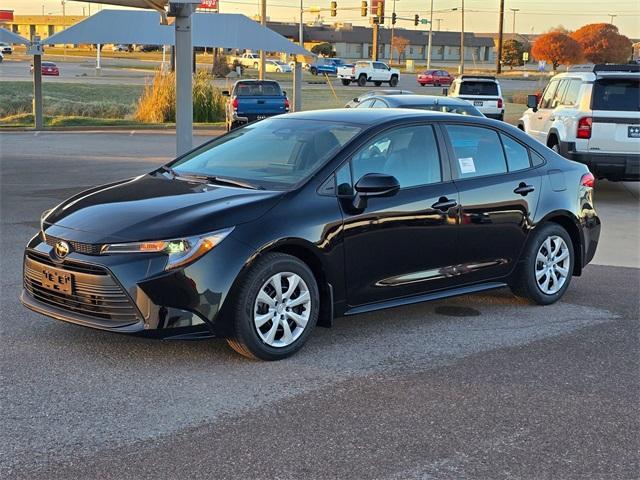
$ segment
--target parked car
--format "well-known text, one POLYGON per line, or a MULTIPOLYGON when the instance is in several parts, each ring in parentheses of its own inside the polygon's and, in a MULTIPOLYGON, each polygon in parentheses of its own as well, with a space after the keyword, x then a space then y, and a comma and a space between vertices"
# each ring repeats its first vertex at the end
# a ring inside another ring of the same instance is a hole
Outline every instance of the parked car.
POLYGON ((4 55, 0 52, 0 63, 2 63, 4 59, 4 55))
POLYGON ((138 45, 136 48, 137 51, 144 52, 152 52, 159 51, 163 50, 161 45, 155 45, 147 44, 145 45, 138 45))
POLYGON ((13 52, 13 48, 10 44, 6 43, 0 42, 0 53, 4 55, 5 54, 9 54, 10 56, 13 52))
MULTIPOLYGON (((55 63, 46 61, 42 61, 41 64, 41 74, 51 76, 59 76, 60 74, 59 69, 55 63)), ((31 73, 33 73, 34 68, 31 64, 30 69, 31 73)))
POLYGON ((501 89, 499 82, 494 76, 472 75, 461 75, 454 80, 448 93, 449 96, 463 99, 471 103, 487 117, 503 121, 505 109, 501 89))
POLYGON ((117 52, 132 52, 133 50, 132 46, 131 45, 123 44, 115 44, 117 45, 112 45, 112 51, 117 52))
POLYGON ((342 59, 338 58, 318 58, 317 61, 309 66, 309 71, 312 75, 325 74, 332 75, 336 75, 338 67, 347 66, 347 65, 342 59))
POLYGON ((541 96, 529 95, 528 108, 518 122, 518 127, 565 157, 586 164, 597 177, 613 180, 640 180, 640 65, 586 65, 571 67, 568 72, 555 75, 546 87, 541 96))
POLYGON ((273 60, 269 59, 271 60, 266 60, 265 64, 266 72, 288 73, 292 71, 291 67, 286 63, 279 60, 273 60))
POLYGON ((258 53, 253 53, 249 52, 237 57, 231 57, 230 60, 231 61, 237 60, 243 67, 248 68, 252 68, 257 69, 259 68, 260 56, 258 53))
POLYGON ((337 68, 337 77, 341 80, 343 85, 347 86, 352 82, 356 82, 359 86, 364 87, 368 82, 372 82, 377 86, 387 83, 392 87, 397 86, 400 73, 398 69, 392 68, 383 62, 373 61, 358 61, 352 66, 342 66, 337 68))
POLYGON ((467 102, 463 100, 448 97, 424 95, 403 95, 381 96, 376 95, 365 99, 354 108, 397 108, 414 109, 436 111, 446 113, 452 113, 481 117, 485 117, 481 112, 467 102))
POLYGON ((223 91, 223 95, 230 97, 226 105, 226 125, 228 131, 250 122, 285 113, 289 111, 289 101, 277 81, 255 80, 241 80, 236 82, 231 92, 223 91))
POLYGON ((351 101, 346 104, 344 108, 355 108, 361 102, 365 99, 375 95, 382 95, 386 96, 391 95, 410 95, 415 93, 409 90, 389 89, 381 89, 379 90, 373 90, 359 96, 355 98, 351 101))
POLYGON ((428 70, 421 73, 417 75, 417 82, 422 86, 430 85, 439 86, 448 86, 453 82, 454 78, 450 73, 444 70, 428 70))
POLYGON ((514 127, 479 117, 389 109, 339 109, 302 112, 270 118, 232 131, 147 174, 83 191, 43 214, 40 231, 28 242, 24 255, 23 305, 55 319, 104 330, 182 339, 221 336, 241 355, 269 360, 285 358, 301 348, 317 325, 330 326, 333 318, 509 286, 518 295, 542 306, 558 301, 595 254, 601 226, 593 204, 593 176, 584 165, 567 160, 514 127))

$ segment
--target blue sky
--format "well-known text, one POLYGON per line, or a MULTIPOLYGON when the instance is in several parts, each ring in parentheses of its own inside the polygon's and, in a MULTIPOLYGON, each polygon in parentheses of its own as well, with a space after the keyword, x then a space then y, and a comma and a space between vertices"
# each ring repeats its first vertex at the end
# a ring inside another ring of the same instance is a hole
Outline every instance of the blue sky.
MULTIPOLYGON (((510 9, 520 9, 516 14, 516 32, 521 33, 541 32, 560 24, 570 29, 575 29, 587 23, 609 22, 611 14, 615 15, 614 22, 622 33, 632 38, 640 38, 640 0, 619 0, 609 3, 598 0, 505 0, 505 32, 512 32, 513 14, 510 9)), ((499 0, 465 0, 465 28, 470 31, 497 31, 499 0)), ((14 10, 16 14, 41 14, 44 8, 45 13, 62 14, 61 0, 3 0, 0 8, 14 10)), ((460 30, 460 12, 450 10, 460 6, 461 0, 434 0, 434 19, 441 19, 441 30, 460 30)), ((299 18, 299 0, 267 0, 268 16, 273 20, 290 21, 299 18)), ((326 22, 337 21, 364 23, 359 11, 360 0, 337 0, 339 9, 348 8, 353 10, 341 10, 335 18, 330 17, 328 11, 321 13, 326 22)), ((430 0, 396 0, 396 10, 399 17, 413 18, 416 13, 423 17, 427 18, 430 0)), ((221 12, 242 13, 252 16, 258 12, 259 0, 220 0, 221 12)), ((66 13, 76 15, 88 12, 88 3, 69 0, 66 7, 66 13)), ((306 8, 313 7, 328 8, 330 0, 303 0, 306 8)), ((399 20, 397 26, 413 28, 413 21, 399 20)), ((386 15, 390 16, 393 0, 387 0, 386 15)), ((304 21, 314 19, 318 13, 307 13, 304 21)), ((98 8, 94 5, 90 8, 94 11, 98 8)), ((103 8, 115 8, 110 5, 103 8)))

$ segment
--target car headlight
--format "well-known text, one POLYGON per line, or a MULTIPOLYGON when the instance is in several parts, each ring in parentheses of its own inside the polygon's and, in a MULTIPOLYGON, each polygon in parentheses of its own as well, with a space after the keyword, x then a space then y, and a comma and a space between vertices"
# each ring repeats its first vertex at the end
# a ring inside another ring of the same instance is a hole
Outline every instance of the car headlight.
POLYGON ((101 250, 101 254, 142 253, 162 253, 167 254, 168 260, 165 270, 174 269, 183 266, 196 260, 211 250, 221 242, 234 229, 232 227, 207 234, 179 239, 150 241, 104 245, 101 250))

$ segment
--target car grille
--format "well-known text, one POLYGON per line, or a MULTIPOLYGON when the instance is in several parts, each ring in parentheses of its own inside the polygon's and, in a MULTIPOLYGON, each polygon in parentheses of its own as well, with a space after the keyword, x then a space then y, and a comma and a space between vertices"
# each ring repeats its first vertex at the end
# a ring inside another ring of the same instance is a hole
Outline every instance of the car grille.
POLYGON ((56 243, 60 241, 64 241, 71 246, 71 250, 82 254, 91 255, 99 255, 103 245, 99 244, 92 244, 80 242, 61 239, 50 235, 47 235, 43 233, 44 239, 46 243, 50 246, 55 247, 56 243))
POLYGON ((24 289, 36 300, 53 307, 103 320, 110 320, 116 322, 136 322, 139 318, 136 308, 122 288, 104 268, 98 266, 72 262, 66 262, 62 264, 56 264, 46 256, 29 252, 25 258, 24 267, 24 289), (72 294, 48 289, 43 286, 43 270, 48 268, 55 269, 72 275, 72 294))

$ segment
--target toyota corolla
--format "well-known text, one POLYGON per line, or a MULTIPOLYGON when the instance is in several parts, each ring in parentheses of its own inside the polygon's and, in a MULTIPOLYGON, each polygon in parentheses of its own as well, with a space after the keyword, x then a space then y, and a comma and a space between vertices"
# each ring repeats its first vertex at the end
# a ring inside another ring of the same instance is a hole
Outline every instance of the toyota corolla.
POLYGON ((83 191, 43 214, 40 232, 28 243, 24 256, 23 304, 34 311, 62 321, 115 332, 155 335, 164 338, 224 337, 239 354, 272 361, 292 354, 304 344, 316 325, 331 326, 332 318, 508 286, 517 295, 541 305, 557 302, 595 254, 601 225, 593 206, 593 177, 585 166, 563 158, 510 125, 483 118, 431 112, 390 109, 346 109, 282 115, 234 130, 147 174, 83 191))

